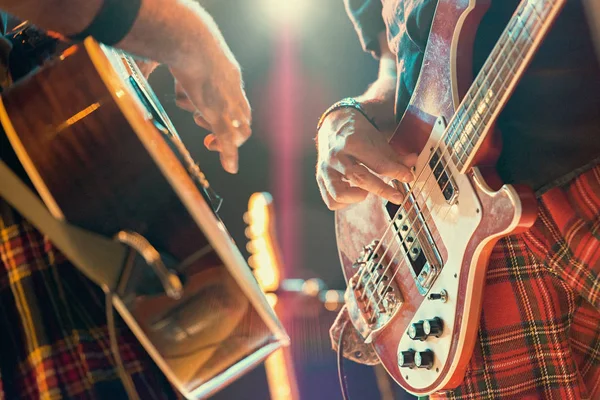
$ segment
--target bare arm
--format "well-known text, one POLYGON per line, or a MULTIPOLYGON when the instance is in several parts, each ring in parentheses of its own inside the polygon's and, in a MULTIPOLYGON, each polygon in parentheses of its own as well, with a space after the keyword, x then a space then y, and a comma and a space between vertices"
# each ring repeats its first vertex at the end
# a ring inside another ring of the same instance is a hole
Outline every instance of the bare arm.
POLYGON ((397 68, 395 55, 389 49, 385 32, 379 35, 379 42, 381 53, 379 64, 379 71, 377 80, 361 95, 356 97, 362 104, 371 118, 373 118, 382 131, 388 132, 396 127, 394 111, 396 96, 397 68))
MULTIPOLYGON (((221 160, 224 168, 230 172, 237 172, 237 148, 250 136, 250 108, 242 86, 240 67, 224 40, 215 22, 201 6, 190 0, 142 0, 141 8, 137 19, 128 35, 116 46, 131 53, 168 65, 190 101, 188 109, 194 113, 196 120, 213 132, 205 141, 210 149, 221 152, 221 160)), ((28 20, 45 29, 55 31, 67 36, 79 33, 89 25, 103 4, 103 0, 0 0, 0 9, 12 14, 23 20, 28 20)))
MULTIPOLYGON (((209 14, 195 2, 188 0, 142 0, 142 6, 136 21, 128 36, 116 46, 137 55, 176 67, 183 66, 189 59, 189 53, 200 53, 208 58, 207 50, 214 50, 218 46, 226 46, 218 28, 209 14), (207 42, 211 43, 207 49, 207 42)), ((103 4, 103 0, 0 0, 0 8, 24 20, 28 20, 45 29, 52 30, 67 36, 81 32, 89 25, 103 4)))

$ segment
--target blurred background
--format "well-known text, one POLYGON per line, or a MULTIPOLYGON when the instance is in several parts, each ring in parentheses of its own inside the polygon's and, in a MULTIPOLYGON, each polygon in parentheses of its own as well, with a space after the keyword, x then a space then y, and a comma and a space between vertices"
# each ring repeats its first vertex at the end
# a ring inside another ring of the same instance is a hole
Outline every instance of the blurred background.
MULTIPOLYGON (((314 178, 316 155, 314 139, 317 119, 328 106, 341 98, 361 94, 377 75, 377 61, 362 51, 352 25, 347 17, 341 0, 199 0, 213 16, 241 66, 247 92, 253 111, 253 135, 240 151, 240 173, 231 176, 221 169, 217 154, 208 152, 202 145, 203 132, 194 125, 191 115, 176 108, 172 79, 165 68, 158 69, 150 78, 151 83, 188 147, 216 190, 224 199, 220 214, 244 254, 247 258, 244 216, 251 193, 267 191, 272 194, 276 211, 277 231, 287 277, 303 279, 320 278, 328 288, 344 290, 345 286, 336 249, 333 215, 323 204, 314 178)), ((328 330, 337 313, 314 302, 287 307, 284 322, 292 340, 291 350, 301 399, 341 399, 335 354, 331 349, 328 330)), ((261 400, 270 398, 265 371, 262 365, 212 398, 217 399, 261 400)), ((381 393, 374 369, 345 361, 345 367, 351 399, 394 399, 381 393)), ((405 398, 399 389, 394 389, 396 398, 405 398)))
MULTIPOLYGON (((345 285, 336 249, 333 213, 322 202, 314 177, 316 154, 314 139, 318 118, 329 105, 342 98, 362 93, 377 76, 377 61, 362 51, 353 27, 346 15, 342 0, 195 0, 200 2, 216 20, 227 42, 241 65, 247 93, 253 110, 253 135, 240 150, 240 173, 231 176, 221 169, 217 154, 208 152, 202 145, 204 132, 194 125, 191 115, 176 108, 172 79, 164 67, 159 69, 149 78, 151 83, 193 156, 199 163, 214 188, 224 199, 220 214, 246 258, 250 256, 246 248, 244 215, 251 195, 256 192, 270 191, 274 199, 277 234, 287 278, 305 279, 318 278, 330 289, 345 290, 345 285)), ((285 303, 285 314, 280 316, 292 340, 290 352, 296 374, 299 396, 302 400, 341 399, 335 353, 331 349, 328 331, 338 311, 329 311, 318 301, 291 301, 285 303)), ((345 361, 344 365, 351 399, 415 399, 392 382, 382 370, 345 361)), ((261 365, 211 398, 215 400, 266 400, 271 398, 265 368, 261 365)), ((587 0, 596 19, 600 22, 600 8, 595 0, 587 0)))

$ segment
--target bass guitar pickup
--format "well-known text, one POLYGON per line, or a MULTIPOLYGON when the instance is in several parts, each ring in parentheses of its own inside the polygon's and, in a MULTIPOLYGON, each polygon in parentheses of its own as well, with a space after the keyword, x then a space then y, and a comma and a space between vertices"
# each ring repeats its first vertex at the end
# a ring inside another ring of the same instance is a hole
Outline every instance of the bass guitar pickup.
POLYGON ((429 214, 424 215, 413 194, 409 185, 405 183, 397 182, 396 186, 406 197, 403 207, 387 202, 386 209, 397 233, 397 239, 403 254, 411 266, 410 270, 420 294, 425 295, 441 271, 443 262, 430 229, 427 223, 429 214))
POLYGON ((442 152, 438 147, 437 149, 431 148, 431 156, 429 160, 429 166, 442 193, 444 198, 449 205, 452 205, 456 203, 458 196, 458 187, 453 179, 445 161, 442 152))

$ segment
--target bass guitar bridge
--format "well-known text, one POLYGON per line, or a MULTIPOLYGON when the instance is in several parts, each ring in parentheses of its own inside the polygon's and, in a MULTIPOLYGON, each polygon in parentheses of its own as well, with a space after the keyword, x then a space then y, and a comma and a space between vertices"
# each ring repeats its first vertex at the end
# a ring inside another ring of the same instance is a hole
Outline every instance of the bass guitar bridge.
POLYGON ((383 328, 392 318, 399 309, 403 302, 403 298, 398 286, 394 280, 396 268, 391 268, 384 255, 386 250, 377 240, 364 247, 361 255, 354 265, 359 268, 356 273, 350 280, 344 296, 352 323, 362 336, 366 343, 371 343, 375 334, 383 328))

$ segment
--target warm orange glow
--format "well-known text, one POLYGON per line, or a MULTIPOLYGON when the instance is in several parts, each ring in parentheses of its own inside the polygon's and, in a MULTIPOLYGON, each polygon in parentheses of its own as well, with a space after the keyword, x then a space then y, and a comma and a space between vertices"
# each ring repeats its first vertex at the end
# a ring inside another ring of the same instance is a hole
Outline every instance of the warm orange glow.
POLYGON ((340 295, 338 291, 334 290, 328 290, 325 294, 325 300, 328 302, 339 302, 342 300, 340 295))
POLYGON ((325 295, 325 300, 324 305, 327 310, 331 311, 335 311, 340 308, 344 301, 342 292, 334 290, 328 290, 325 295))
POLYGON ((95 111, 100 108, 101 104, 98 102, 93 104, 80 111, 64 122, 56 127, 55 134, 71 126, 88 116, 95 111))
POLYGON ((254 269, 254 274, 261 288, 266 292, 271 292, 277 290, 281 278, 279 268, 279 257, 274 246, 271 234, 271 212, 270 207, 272 200, 267 193, 255 193, 250 197, 247 214, 245 215, 245 219, 248 224, 246 235, 250 239, 247 248, 252 255, 248 261, 249 265, 254 269))
POLYGON ((274 309, 277 304, 278 300, 278 298, 276 294, 272 293, 266 293, 265 295, 268 302, 270 306, 274 309))
MULTIPOLYGON (((277 296, 274 292, 279 286, 281 275, 280 269, 282 263, 275 237, 272 199, 268 193, 255 193, 249 198, 248 211, 244 216, 244 220, 248 225, 246 235, 250 240, 247 245, 247 249, 251 254, 248 263, 252 268, 259 285, 266 294, 267 301, 274 309, 278 300, 277 296)), ((282 348, 274 353, 265 360, 265 368, 271 396, 271 400, 295 400, 299 398, 298 392, 291 360, 286 360, 286 354, 282 348)))
POLYGON ((66 42, 67 41, 68 41, 66 37, 63 35, 57 32, 53 31, 46 31, 46 33, 48 36, 58 40, 66 42))
POLYGON ((271 400, 288 400, 292 398, 292 391, 289 382, 290 378, 286 366, 285 355, 281 349, 275 352, 265 360, 265 367, 271 395, 271 400))
POLYGON ((63 60, 70 56, 74 54, 78 51, 78 46, 74 46, 76 45, 69 47, 62 52, 60 56, 60 59, 63 60))
POLYGON ((270 264, 262 260, 269 260, 266 258, 262 258, 257 262, 260 266, 254 270, 254 273, 256 278, 263 291, 267 292, 271 292, 277 289, 279 285, 279 272, 272 269, 273 268, 265 267, 270 264))
POLYGON ((319 286, 319 281, 315 279, 310 279, 306 281, 305 281, 302 287, 302 291, 309 296, 313 297, 317 296, 321 289, 320 284, 319 286))

